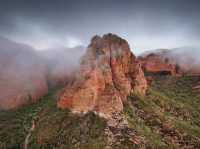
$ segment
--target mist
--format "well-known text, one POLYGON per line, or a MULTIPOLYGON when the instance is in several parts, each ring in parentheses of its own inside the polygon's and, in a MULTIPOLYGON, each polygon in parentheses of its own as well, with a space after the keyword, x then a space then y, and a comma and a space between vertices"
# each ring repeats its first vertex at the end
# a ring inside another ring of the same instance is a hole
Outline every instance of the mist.
POLYGON ((200 60, 199 58, 200 54, 200 50, 199 48, 191 47, 181 47, 183 48, 179 48, 171 49, 171 50, 167 56, 177 63, 182 69, 188 73, 199 74, 200 72, 200 60))
POLYGON ((80 60, 83 55, 85 52, 85 47, 81 46, 76 46, 78 47, 68 48, 64 47, 60 48, 46 49, 43 51, 38 52, 41 54, 45 61, 48 69, 48 80, 51 86, 53 85, 54 86, 57 84, 65 84, 73 74, 73 73, 79 69, 80 64, 80 60))
POLYGON ((0 37, 0 99, 0 109, 9 109, 17 107, 30 102, 34 102, 47 93, 49 89, 56 87, 58 85, 64 85, 68 80, 74 71, 79 68, 79 60, 82 55, 84 51, 84 47, 64 48, 51 49, 47 49, 43 51, 37 50, 27 45, 19 43, 0 37))

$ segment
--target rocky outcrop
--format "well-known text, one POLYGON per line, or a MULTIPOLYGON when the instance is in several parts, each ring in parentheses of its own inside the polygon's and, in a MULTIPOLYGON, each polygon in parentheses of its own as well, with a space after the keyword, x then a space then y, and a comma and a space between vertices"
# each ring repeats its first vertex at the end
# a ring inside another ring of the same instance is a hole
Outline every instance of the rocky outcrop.
POLYGON ((16 108, 22 105, 34 102, 47 93, 48 89, 47 83, 46 80, 46 67, 41 63, 43 63, 39 56, 33 49, 28 46, 10 41, 6 39, 0 38, 0 110, 3 109, 11 109, 16 108))
POLYGON ((104 117, 109 117, 114 113, 122 111, 123 107, 123 102, 125 102, 128 95, 132 92, 136 92, 140 94, 144 95, 147 87, 147 83, 140 65, 136 60, 136 58, 131 52, 128 43, 123 39, 115 35, 111 34, 107 34, 102 37, 96 36, 92 37, 91 43, 88 47, 86 53, 82 58, 80 66, 80 70, 76 73, 76 77, 66 86, 58 101, 57 106, 63 109, 68 108, 75 112, 83 112, 94 111, 104 117))
POLYGON ((177 69, 176 65, 170 62, 168 58, 167 58, 162 55, 155 53, 151 53, 144 57, 139 57, 140 62, 141 60, 142 68, 143 68, 145 72, 155 74, 159 74, 172 75, 176 75, 177 71, 177 69))
POLYGON ((147 53, 142 54, 139 58, 141 60, 142 64, 143 67, 146 72, 157 73, 162 73, 174 75, 183 75, 183 74, 187 75, 196 76, 200 76, 200 61, 199 59, 200 51, 198 48, 186 47, 184 48, 178 48, 169 50, 163 49, 159 50, 151 51, 147 53))

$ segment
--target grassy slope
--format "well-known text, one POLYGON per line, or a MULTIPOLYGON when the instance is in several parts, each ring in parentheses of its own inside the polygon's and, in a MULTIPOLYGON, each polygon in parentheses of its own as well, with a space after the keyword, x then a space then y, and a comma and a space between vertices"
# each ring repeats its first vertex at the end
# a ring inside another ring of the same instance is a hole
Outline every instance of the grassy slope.
MULTIPOLYGON (((192 85, 196 83, 200 78, 185 77, 177 78, 166 76, 157 76, 150 87, 146 97, 144 98, 134 95, 130 96, 128 102, 125 106, 123 114, 128 120, 131 127, 135 129, 137 134, 140 138, 142 144, 146 148, 158 149, 163 148, 200 148, 200 94, 192 91, 192 85)), ((25 136, 26 136, 31 125, 31 121, 33 118, 36 122, 36 128, 30 139, 29 148, 57 148, 74 149, 78 148, 89 149, 100 149, 105 147, 106 143, 106 138, 104 132, 106 123, 105 120, 100 118, 92 113, 89 113, 83 116, 78 116, 73 114, 68 111, 63 111, 56 108, 56 102, 52 91, 38 102, 34 104, 26 106, 15 111, 0 112, 0 148, 20 148, 24 142, 25 136)))
POLYGON ((29 147, 34 149, 39 148, 60 148, 71 149, 80 147, 89 149, 100 148, 104 148, 106 141, 104 135, 105 121, 92 113, 89 113, 83 116, 78 116, 73 114, 66 110, 65 111, 61 110, 56 107, 56 102, 53 94, 49 93, 38 102, 34 104, 26 106, 17 110, 13 111, 0 111, 0 149, 14 148, 22 148, 25 138, 31 126, 32 119, 34 119, 36 123, 36 128, 32 135, 30 139, 29 147))
POLYGON ((200 93, 197 93, 192 90, 192 86, 200 79, 197 77, 184 77, 178 78, 167 76, 157 76, 151 85, 145 98, 139 97, 135 95, 130 96, 129 100, 129 104, 127 104, 124 113, 128 119, 130 124, 137 129, 138 133, 143 136, 146 140, 146 145, 150 148, 200 148, 200 93))

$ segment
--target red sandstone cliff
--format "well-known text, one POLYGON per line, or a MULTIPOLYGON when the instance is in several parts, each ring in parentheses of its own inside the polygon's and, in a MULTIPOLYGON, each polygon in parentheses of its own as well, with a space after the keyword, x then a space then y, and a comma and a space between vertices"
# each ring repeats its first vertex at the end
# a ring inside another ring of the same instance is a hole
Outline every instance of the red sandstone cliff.
POLYGON ((128 95, 132 92, 136 92, 140 94, 144 95, 147 88, 147 83, 140 65, 136 60, 135 56, 131 52, 128 43, 123 39, 115 35, 111 34, 107 34, 102 37, 96 36, 92 38, 91 43, 88 47, 86 53, 82 58, 80 66, 80 70, 77 72, 74 80, 66 86, 64 91, 61 95, 58 101, 57 106, 63 109, 68 108, 75 112, 81 112, 94 111, 100 114, 105 117, 109 117, 113 113, 122 111, 123 107, 123 102, 125 102, 128 95))

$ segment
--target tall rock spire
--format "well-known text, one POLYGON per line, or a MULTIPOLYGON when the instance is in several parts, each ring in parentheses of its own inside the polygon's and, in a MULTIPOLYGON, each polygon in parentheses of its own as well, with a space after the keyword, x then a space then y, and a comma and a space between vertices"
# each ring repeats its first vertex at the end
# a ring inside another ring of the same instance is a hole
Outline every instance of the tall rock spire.
POLYGON ((76 74, 74 81, 66 86, 64 91, 61 95, 58 101, 58 107, 63 108, 61 109, 69 108, 73 111, 77 112, 81 112, 94 111, 105 117, 109 117, 114 113, 119 112, 123 110, 123 104, 126 100, 127 96, 132 92, 137 92, 144 95, 147 88, 147 83, 142 70, 134 55, 132 53, 126 40, 121 38, 116 35, 111 34, 107 34, 102 37, 96 36, 93 37, 85 55, 82 57, 81 61, 80 70, 76 74))

